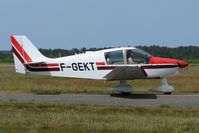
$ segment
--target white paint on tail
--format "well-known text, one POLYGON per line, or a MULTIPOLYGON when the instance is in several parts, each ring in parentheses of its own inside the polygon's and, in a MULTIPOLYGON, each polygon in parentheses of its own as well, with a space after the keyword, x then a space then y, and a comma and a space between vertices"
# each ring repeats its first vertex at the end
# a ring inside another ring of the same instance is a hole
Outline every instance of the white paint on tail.
POLYGON ((16 72, 24 74, 26 74, 26 68, 25 68, 23 63, 22 65, 22 63, 14 53, 13 54, 14 59, 15 67, 16 72))
POLYGON ((26 72, 26 67, 25 69, 24 64, 28 63, 41 62, 42 62, 48 59, 48 58, 42 55, 39 51, 26 36, 22 35, 17 35, 19 36, 12 36, 10 37, 11 39, 13 50, 13 54, 15 66, 16 72, 25 74, 26 72))

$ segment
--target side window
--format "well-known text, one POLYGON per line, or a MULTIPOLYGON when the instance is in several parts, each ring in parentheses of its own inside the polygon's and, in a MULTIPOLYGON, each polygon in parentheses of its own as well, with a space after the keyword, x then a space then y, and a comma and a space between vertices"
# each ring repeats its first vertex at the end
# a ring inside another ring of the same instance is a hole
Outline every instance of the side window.
POLYGON ((146 64, 147 63, 151 56, 151 55, 139 49, 135 49, 131 50, 128 50, 127 53, 127 63, 130 64, 141 64, 139 63, 146 64))
POLYGON ((121 49, 120 51, 116 51, 110 52, 105 53, 105 56, 107 64, 124 64, 123 56, 123 52, 121 49))

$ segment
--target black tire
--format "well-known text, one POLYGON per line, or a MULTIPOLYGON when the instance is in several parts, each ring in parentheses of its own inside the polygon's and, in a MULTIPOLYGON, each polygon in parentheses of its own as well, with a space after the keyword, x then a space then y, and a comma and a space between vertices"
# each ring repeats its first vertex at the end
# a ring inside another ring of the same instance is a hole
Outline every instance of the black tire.
POLYGON ((169 95, 173 92, 164 92, 165 95, 169 95))

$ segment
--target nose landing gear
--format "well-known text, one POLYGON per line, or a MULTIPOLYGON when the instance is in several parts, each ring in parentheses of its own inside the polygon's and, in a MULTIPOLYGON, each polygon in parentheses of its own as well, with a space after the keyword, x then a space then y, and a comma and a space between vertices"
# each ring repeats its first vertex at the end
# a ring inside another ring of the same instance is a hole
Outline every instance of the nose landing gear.
POLYGON ((167 79, 166 78, 162 78, 160 81, 161 84, 160 87, 149 90, 151 91, 161 93, 163 93, 167 95, 171 94, 174 90, 174 87, 168 84, 167 79))

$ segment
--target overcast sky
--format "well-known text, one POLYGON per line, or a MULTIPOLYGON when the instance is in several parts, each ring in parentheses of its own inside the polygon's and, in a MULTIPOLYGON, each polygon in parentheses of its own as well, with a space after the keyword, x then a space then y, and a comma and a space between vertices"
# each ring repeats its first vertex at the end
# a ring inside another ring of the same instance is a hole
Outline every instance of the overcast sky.
POLYGON ((114 47, 118 46, 139 45, 158 45, 172 47, 176 47, 180 45, 192 45, 199 46, 199 0, 0 0, 0 50, 7 50, 11 49, 9 36, 13 34, 22 34, 27 35, 30 40, 39 48, 62 48, 66 49, 88 47, 86 48, 95 47, 103 47, 110 46, 114 47))

